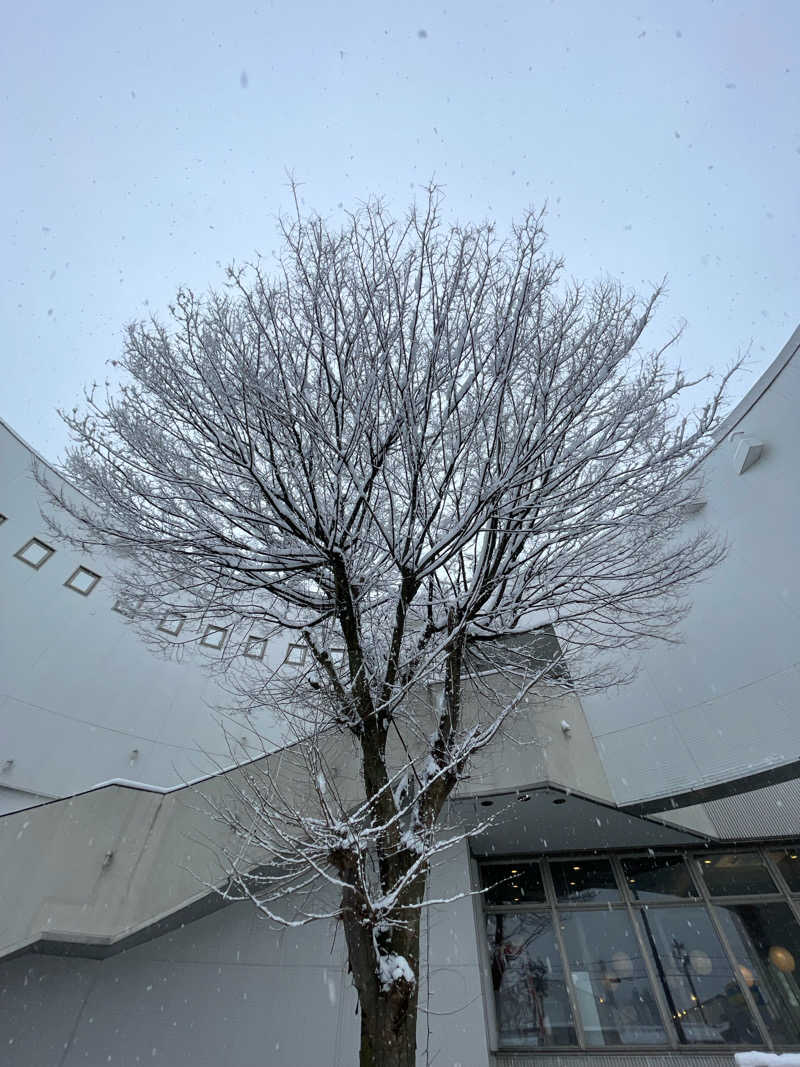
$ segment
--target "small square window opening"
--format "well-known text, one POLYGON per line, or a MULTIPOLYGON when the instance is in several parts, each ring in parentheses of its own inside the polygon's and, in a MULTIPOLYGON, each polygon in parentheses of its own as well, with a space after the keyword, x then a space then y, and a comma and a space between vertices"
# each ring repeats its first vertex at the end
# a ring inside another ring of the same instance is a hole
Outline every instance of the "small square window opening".
POLYGON ((41 568, 51 557, 55 553, 55 549, 34 536, 15 553, 15 558, 37 570, 41 568))
POLYGON ((185 622, 185 616, 177 614, 173 614, 164 617, 159 625, 157 629, 171 636, 178 636, 185 622))
POLYGON ((227 629, 213 625, 209 625, 206 630, 201 639, 201 644, 205 647, 216 650, 223 649, 227 636, 227 629))
POLYGON ((84 596, 89 596, 101 579, 100 575, 80 565, 64 584, 66 588, 70 589, 84 596))
POLYGON ((264 656, 267 645, 267 639, 263 637, 248 636, 245 643, 245 647, 243 653, 245 657, 253 659, 262 660, 264 656))
POLYGON ((129 599, 124 597, 120 597, 115 600, 111 610, 130 618, 134 616, 143 602, 143 598, 133 598, 129 599))

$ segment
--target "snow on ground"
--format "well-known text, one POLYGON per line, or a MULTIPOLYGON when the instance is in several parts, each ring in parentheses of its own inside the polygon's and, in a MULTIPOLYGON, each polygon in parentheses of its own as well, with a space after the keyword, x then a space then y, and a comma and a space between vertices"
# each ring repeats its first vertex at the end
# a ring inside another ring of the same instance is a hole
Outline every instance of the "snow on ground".
POLYGON ((800 1052, 778 1054, 760 1051, 737 1052, 734 1057, 737 1067, 800 1067, 800 1052))

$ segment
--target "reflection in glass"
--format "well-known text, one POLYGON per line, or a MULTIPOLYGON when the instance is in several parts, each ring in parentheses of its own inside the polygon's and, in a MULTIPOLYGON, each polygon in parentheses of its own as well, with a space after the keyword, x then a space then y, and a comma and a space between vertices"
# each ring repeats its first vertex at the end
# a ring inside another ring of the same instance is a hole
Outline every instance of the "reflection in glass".
POLYGON ((491 914, 487 916, 487 927, 499 1041, 501 1045, 523 1047, 576 1044, 576 1036, 559 952, 555 940, 550 912, 540 912, 491 914))
POLYGON ((485 903, 490 906, 515 905, 544 902, 545 895, 539 863, 513 863, 511 864, 487 864, 481 867, 482 884, 485 891, 485 903))
POLYGON ((686 1043, 721 1043, 762 1045, 763 1041, 705 908, 698 906, 641 909, 640 915, 656 960, 657 969, 680 1040, 686 1043))
POLYGON ((652 856, 644 856, 625 858, 621 861, 629 889, 634 899, 641 900, 673 900, 699 896, 683 857, 675 855, 658 857, 652 856))
POLYGON ((800 1037, 800 931, 787 905, 782 903, 718 905, 716 911, 745 983, 750 989, 773 1039, 780 1044, 797 1043, 800 1037))
POLYGON ((781 850, 769 852, 769 856, 777 866, 792 892, 800 892, 800 854, 797 847, 792 847, 781 850))
POLYGON ((637 940, 627 912, 616 910, 582 911, 560 912, 561 926, 576 999, 588 1046, 664 1044, 666 1038, 637 940))
POLYGON ((761 893, 777 893, 776 887, 760 856, 754 852, 719 854, 698 857, 701 870, 710 894, 720 896, 761 893))
POLYGON ((557 896, 561 900, 574 900, 590 902, 620 901, 620 895, 610 862, 606 860, 593 860, 576 859, 571 861, 551 862, 550 866, 557 896))

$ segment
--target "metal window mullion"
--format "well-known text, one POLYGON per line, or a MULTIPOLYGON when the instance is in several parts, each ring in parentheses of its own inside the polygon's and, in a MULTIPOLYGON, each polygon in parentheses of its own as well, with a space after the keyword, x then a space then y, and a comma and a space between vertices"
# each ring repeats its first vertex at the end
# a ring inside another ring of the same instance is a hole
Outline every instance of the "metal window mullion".
POLYGON ((660 909, 672 909, 685 907, 688 905, 698 905, 703 902, 700 897, 686 897, 684 898, 643 900, 645 899, 633 899, 631 905, 634 910, 646 909, 652 907, 660 909))
POLYGON ((786 902, 789 906, 790 912, 793 916, 798 924, 800 926, 800 899, 791 897, 789 897, 786 902))
POLYGON ((656 967, 641 929, 641 924, 632 905, 633 899, 618 855, 612 854, 609 858, 621 889, 624 902, 640 951, 650 985, 661 1017, 668 1045, 672 1049, 678 1049, 680 1045, 671 1012, 669 1010, 663 986, 657 974, 656 967))
MULTIPOLYGON (((633 900, 631 906, 635 909, 654 907, 660 909, 680 908, 692 905, 700 906, 705 902, 703 897, 687 897, 670 900, 657 899, 645 901, 641 900, 633 900)), ((740 896, 735 897, 715 896, 709 898, 716 903, 735 904, 764 903, 776 903, 782 901, 783 897, 777 894, 766 895, 740 896)))
POLYGON ((532 905, 492 905, 486 906, 484 910, 488 914, 526 914, 539 911, 546 912, 550 910, 550 904, 546 902, 540 902, 532 905))
POLYGON ((766 847, 762 849, 762 859, 767 869, 772 876, 777 885, 782 896, 791 900, 792 896, 792 891, 780 870, 777 863, 774 862, 769 855, 768 849, 766 847))
POLYGON ((617 881, 622 900, 630 911, 630 906, 633 898, 622 864, 621 860, 618 854, 612 852, 609 857, 612 869, 617 881))
POLYGON ((691 880, 694 884, 697 895, 694 899, 699 903, 706 901, 708 896, 707 889, 702 874, 702 869, 700 865, 699 860, 695 861, 695 854, 691 851, 683 851, 682 856, 685 864, 689 872, 691 880))
POLYGON ((769 894, 760 893, 748 894, 733 894, 729 895, 721 894, 709 894, 709 898, 717 903, 736 904, 761 903, 776 903, 783 899, 782 894, 777 891, 769 894))
MULTIPOLYGON (((710 918, 713 927, 718 936, 729 961, 734 977, 768 1048, 774 1052, 774 1046, 770 1032, 742 975, 733 952, 722 925, 716 914, 713 902, 700 872, 698 876, 703 903, 710 918)), ((693 863, 694 857, 687 857, 693 863)), ((726 899, 723 903, 730 903, 726 899)))
POLYGON ((548 861, 542 861, 541 867, 545 893, 551 908, 551 918, 557 947, 560 953, 564 972, 564 978, 574 1023, 579 1048, 583 1050, 587 1049, 586 1038, 573 983, 570 965, 561 931, 556 894, 548 861))

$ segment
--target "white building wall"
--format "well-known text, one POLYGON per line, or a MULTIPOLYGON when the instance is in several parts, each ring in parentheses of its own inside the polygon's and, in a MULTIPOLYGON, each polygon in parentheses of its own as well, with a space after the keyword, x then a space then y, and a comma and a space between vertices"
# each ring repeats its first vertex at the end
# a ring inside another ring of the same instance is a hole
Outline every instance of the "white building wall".
MULTIPOLYGON (((0 1061, 7 1067, 66 1067, 109 1063, 122 1067, 149 1064, 177 1067, 346 1067, 357 1062, 360 1020, 356 1012, 357 997, 346 969, 343 931, 323 922, 278 932, 248 904, 236 904, 104 961, 28 954, 0 963, 0 1061)), ((468 897, 432 909, 422 928, 430 935, 430 952, 423 943, 418 1041, 420 1066, 426 1062, 458 1067, 487 1067, 489 1059, 473 901, 468 897)), ((432 896, 449 897, 470 887, 466 846, 455 847, 432 877, 432 896)))
MULTIPOLYGON (((0 812, 25 808, 46 798, 67 796, 107 781, 125 780, 163 788, 188 782, 232 765, 226 732, 236 741, 236 759, 257 755, 280 744, 279 727, 264 711, 251 716, 220 714, 234 699, 210 670, 220 655, 198 645, 201 634, 186 625, 179 636, 180 656, 168 660, 151 651, 115 607, 111 560, 99 553, 79 553, 53 540, 40 514, 44 494, 32 476, 35 453, 0 420, 0 542, 0 812), (15 556, 34 537, 56 550, 38 570, 15 556), (103 577, 87 597, 63 585, 80 565, 103 577)), ((573 697, 541 705, 532 700, 530 731, 535 747, 497 746, 477 762, 471 785, 482 790, 549 779, 601 796, 609 795, 595 743, 573 697), (558 724, 566 717, 574 727, 567 737, 558 724)), ((288 634, 271 635, 263 665, 265 674, 279 667, 287 653, 288 634)))
MULTIPOLYGON (((220 654, 199 649, 199 635, 184 628, 180 640, 189 639, 180 662, 153 655, 114 607, 109 561, 98 554, 78 553, 53 541, 40 515, 41 492, 30 472, 35 454, 0 421, 0 535, 0 785, 6 810, 15 807, 13 789, 50 797, 67 795, 110 779, 129 779, 159 786, 177 785, 232 763, 222 724, 234 738, 252 738, 242 717, 221 720, 216 709, 232 705, 232 697, 205 668, 220 654), (57 549, 38 571, 14 556, 34 536, 57 549), (63 585, 80 564, 103 577, 88 597, 63 585)), ((286 654, 287 637, 279 634, 268 643, 263 669, 279 665, 286 654)), ((269 746, 280 741, 274 723, 264 714, 250 720, 269 746)))
MULTIPOLYGON (((588 722, 616 800, 622 804, 681 792, 800 759, 800 719, 795 712, 800 680, 800 577, 797 548, 800 508, 799 439, 800 361, 794 354, 800 341, 799 329, 779 357, 730 417, 718 447, 706 461, 707 506, 687 523, 710 523, 730 541, 729 558, 693 592, 694 605, 680 646, 654 646, 642 656, 640 675, 632 685, 583 700, 588 722), (733 434, 742 432, 764 442, 763 455, 749 470, 737 474, 733 434)), ((216 654, 199 650, 195 633, 180 662, 155 657, 115 611, 107 561, 55 545, 56 553, 37 571, 13 555, 33 536, 50 541, 39 512, 41 494, 30 473, 34 453, 4 425, 0 426, 0 562, 0 789, 5 810, 26 802, 25 795, 62 796, 117 777, 164 787, 196 778, 231 762, 217 710, 231 698, 203 668, 216 654), (104 576, 90 596, 83 597, 63 585, 79 564, 104 576)), ((267 654, 272 667, 284 658, 287 637, 272 637, 267 654)), ((273 721, 258 717, 253 724, 270 744, 280 741, 273 721)), ((243 719, 224 724, 236 738, 249 736, 243 719)))
POLYGON ((684 644, 653 646, 639 658, 640 674, 631 685, 583 699, 584 708, 617 802, 626 803, 680 792, 743 776, 800 758, 800 548, 800 328, 778 358, 726 420, 718 446, 704 463, 707 505, 690 523, 706 523, 718 528, 731 547, 727 558, 692 594, 693 608, 683 627, 684 644), (763 443, 761 458, 744 473, 738 473, 734 454, 741 432, 763 443))
MULTIPOLYGON (((797 470, 800 360, 790 358, 800 341, 800 331, 750 396, 753 406, 734 411, 720 445, 706 463, 707 507, 691 521, 717 525, 732 543, 729 557, 696 592, 682 646, 657 646, 644 655, 639 679, 625 689, 584 700, 586 715, 617 801, 633 802, 735 777, 800 758, 800 718, 796 710, 800 679, 800 568, 796 565, 800 486, 797 470), (741 475, 734 469, 731 433, 741 430, 765 443, 761 460, 741 475)), ((0 965, 0 1046, 5 1064, 69 1067, 85 1063, 157 1063, 244 1066, 354 1063, 358 1036, 355 996, 345 968, 342 937, 324 924, 277 934, 247 906, 238 904, 105 961, 22 955, 0 965)), ((227 749, 211 708, 227 698, 191 654, 180 663, 156 659, 112 609, 113 595, 105 580, 85 599, 62 585, 80 563, 104 575, 103 559, 80 556, 62 547, 38 572, 13 557, 32 535, 49 540, 39 516, 28 448, 0 426, 0 579, 0 800, 11 805, 15 789, 50 795, 71 792, 112 776, 167 786, 213 769, 209 751, 224 763, 227 749)), ((489 1060, 474 902, 466 898, 432 909, 421 1002, 420 1063, 429 1039, 432 1062, 486 1067, 489 1060)), ((446 898, 469 887, 466 845, 460 846, 435 874, 430 894, 446 898)), ((567 749, 557 754, 565 777, 575 777, 593 749, 588 736, 573 767, 567 749)), ((273 663, 282 660, 286 643, 272 642, 273 663)), ((71 906, 83 909, 83 895, 77 891, 71 906)))

